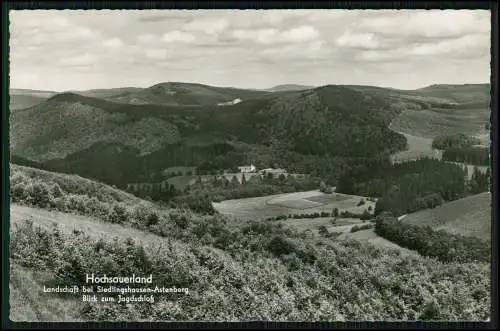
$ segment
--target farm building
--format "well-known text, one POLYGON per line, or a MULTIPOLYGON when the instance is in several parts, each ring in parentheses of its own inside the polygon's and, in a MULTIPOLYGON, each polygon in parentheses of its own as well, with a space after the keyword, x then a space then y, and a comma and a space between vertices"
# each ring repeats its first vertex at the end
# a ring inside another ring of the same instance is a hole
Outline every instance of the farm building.
POLYGON ((241 173, 252 173, 256 171, 256 167, 253 165, 248 165, 250 166, 244 165, 246 166, 239 166, 238 168, 241 173))

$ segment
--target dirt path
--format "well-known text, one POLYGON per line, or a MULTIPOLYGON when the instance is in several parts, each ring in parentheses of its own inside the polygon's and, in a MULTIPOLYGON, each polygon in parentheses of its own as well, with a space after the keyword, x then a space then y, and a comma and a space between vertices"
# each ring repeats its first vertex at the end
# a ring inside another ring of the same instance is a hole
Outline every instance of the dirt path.
POLYGON ((70 232, 76 229, 80 230, 96 239, 103 238, 111 239, 115 237, 122 239, 129 237, 146 246, 166 243, 166 239, 160 236, 120 225, 102 221, 97 219, 84 216, 65 213, 54 211, 50 211, 43 209, 34 208, 17 204, 11 204, 10 211, 10 220, 11 228, 25 219, 32 219, 35 224, 47 229, 51 228, 54 222, 65 232, 70 232))

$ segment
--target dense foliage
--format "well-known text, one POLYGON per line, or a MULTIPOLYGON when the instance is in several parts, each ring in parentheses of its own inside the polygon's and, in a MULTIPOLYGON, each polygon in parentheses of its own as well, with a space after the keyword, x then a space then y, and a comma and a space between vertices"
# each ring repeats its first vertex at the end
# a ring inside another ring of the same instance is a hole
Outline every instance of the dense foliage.
POLYGON ((465 172, 461 166, 427 158, 423 158, 414 161, 392 164, 383 162, 363 164, 346 173, 338 182, 337 191, 342 193, 380 197, 376 203, 375 214, 385 211, 391 211, 395 216, 427 208, 431 208, 441 204, 445 201, 451 201, 465 196, 467 192, 465 181, 465 172))
POLYGON ((480 144, 482 142, 477 138, 473 137, 463 134, 460 133, 452 135, 442 135, 434 138, 432 143, 432 147, 436 149, 445 150, 452 148, 458 148, 458 149, 466 147, 470 147, 474 145, 480 144))
POLYGON ((442 261, 447 262, 451 261, 464 262, 478 261, 489 262, 491 258, 491 241, 487 240, 481 240, 475 237, 468 237, 449 233, 442 230, 434 230, 427 226, 421 226, 413 225, 391 218, 383 218, 381 217, 376 220, 375 232, 379 235, 399 245, 416 251, 424 256, 435 257, 442 261))
POLYGON ((490 187, 491 173, 490 168, 487 168, 485 172, 480 171, 478 167, 474 167, 471 179, 469 182, 469 190, 471 194, 477 194, 483 192, 491 192, 490 187))
POLYGON ((204 182, 200 181, 186 188, 186 195, 201 195, 208 196, 211 201, 218 202, 225 200, 255 197, 277 194, 311 190, 318 188, 319 180, 309 176, 301 178, 296 178, 293 176, 281 176, 276 178, 272 176, 265 176, 262 178, 259 176, 253 176, 247 181, 243 173, 241 184, 235 176, 231 181, 224 177, 214 176, 212 180, 204 182))
POLYGON ((486 147, 462 147, 460 148, 449 148, 445 150, 442 155, 443 160, 463 163, 481 166, 490 166, 490 149, 486 147))
MULTIPOLYGON (((28 222, 23 222, 12 231, 10 245, 10 255, 12 263, 39 270, 44 270, 53 276, 54 283, 84 285, 84 274, 91 271, 97 274, 120 275, 153 275, 153 286, 188 288, 188 293, 155 294, 154 304, 96 303, 82 303, 74 313, 85 320, 126 320, 131 321, 214 320, 218 321, 265 320, 313 321, 352 320, 485 320, 489 315, 489 266, 481 263, 445 263, 416 256, 402 256, 398 251, 382 250, 373 246, 352 241, 342 241, 319 245, 285 232, 274 225, 254 222, 231 234, 230 240, 220 239, 228 235, 212 233, 212 237, 224 250, 213 248, 202 231, 197 234, 206 245, 194 240, 185 243, 172 239, 165 239, 165 245, 140 246, 130 239, 109 241, 95 239, 79 232, 65 234, 56 227, 49 230, 41 229, 28 222)), ((182 224, 172 226, 183 232, 182 224)))

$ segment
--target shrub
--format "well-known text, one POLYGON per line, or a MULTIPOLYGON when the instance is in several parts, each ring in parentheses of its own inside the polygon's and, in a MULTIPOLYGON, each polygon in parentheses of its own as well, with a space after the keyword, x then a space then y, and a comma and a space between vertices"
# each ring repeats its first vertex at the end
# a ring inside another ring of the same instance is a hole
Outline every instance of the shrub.
POLYGON ((329 232, 327 228, 323 225, 322 225, 318 227, 318 231, 319 235, 326 237, 329 235, 329 232))
POLYGON ((351 233, 363 230, 370 229, 368 228, 373 228, 373 224, 369 223, 367 224, 363 224, 358 226, 358 225, 353 226, 350 231, 351 233))
POLYGON ((119 204, 114 204, 109 214, 108 215, 107 220, 113 223, 123 224, 127 222, 127 216, 126 209, 123 205, 119 204))
POLYGON ((372 218, 372 215, 367 211, 369 210, 364 210, 363 213, 360 218, 362 220, 368 220, 372 218))
POLYGON ((269 242, 267 246, 267 250, 276 256, 280 256, 292 253, 295 249, 295 245, 289 240, 281 236, 274 236, 269 242))

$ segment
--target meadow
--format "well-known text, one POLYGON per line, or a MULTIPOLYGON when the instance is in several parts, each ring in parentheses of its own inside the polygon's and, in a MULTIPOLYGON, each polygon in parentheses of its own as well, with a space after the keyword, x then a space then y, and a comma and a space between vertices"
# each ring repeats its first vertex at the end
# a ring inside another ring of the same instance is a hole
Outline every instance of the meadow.
POLYGON ((348 211, 354 213, 361 213, 370 207, 375 208, 375 201, 367 201, 366 197, 336 193, 328 194, 322 193, 317 190, 289 193, 250 198, 227 200, 217 203, 213 203, 214 208, 222 214, 228 216, 243 220, 265 218, 275 216, 306 213, 308 214, 326 212, 331 213, 334 208, 338 208, 339 211, 348 211), (362 200, 366 202, 362 205, 356 206, 362 200))
POLYGON ((480 239, 491 240, 491 221, 492 205, 491 195, 488 191, 483 193, 467 197, 443 204, 433 209, 427 209, 406 215, 402 220, 402 222, 414 225, 423 226, 429 226, 435 230, 443 230, 450 233, 476 237, 480 239))
POLYGON ((442 152, 438 150, 432 148, 432 138, 428 138, 415 136, 402 132, 398 132, 406 137, 408 145, 408 149, 404 151, 397 152, 391 156, 393 162, 401 162, 418 159, 420 157, 427 157, 441 159, 442 152))
POLYGON ((445 134, 453 134, 462 133, 480 138, 483 145, 489 145, 489 130, 485 130, 485 124, 490 122, 490 109, 486 108, 454 108, 450 109, 434 108, 421 110, 407 110, 398 115, 391 123, 391 129, 415 136, 433 139, 434 137, 445 134))

